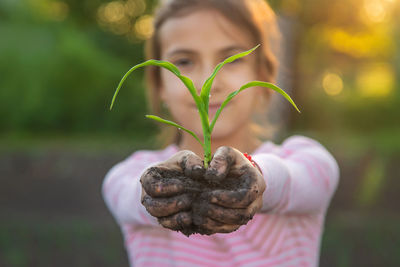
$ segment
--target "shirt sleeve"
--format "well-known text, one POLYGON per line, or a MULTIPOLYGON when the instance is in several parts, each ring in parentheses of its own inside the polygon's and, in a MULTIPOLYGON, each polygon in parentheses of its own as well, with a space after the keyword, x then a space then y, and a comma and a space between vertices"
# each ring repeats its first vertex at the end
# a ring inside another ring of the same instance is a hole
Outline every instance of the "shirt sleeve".
POLYGON ((325 212, 337 187, 339 179, 339 169, 336 161, 330 153, 318 142, 306 137, 298 136, 293 136, 285 141, 279 150, 274 151, 271 153, 261 153, 253 156, 253 160, 259 165, 265 179, 266 185, 266 189, 263 195, 263 206, 261 212, 280 213, 318 213, 325 212))
POLYGON ((141 203, 141 189, 140 178, 145 169, 154 164, 150 163, 146 164, 145 155, 141 152, 136 152, 128 159, 114 166, 107 174, 103 182, 102 189, 103 197, 109 209, 119 224, 144 225, 159 226, 157 219, 149 214, 141 203))

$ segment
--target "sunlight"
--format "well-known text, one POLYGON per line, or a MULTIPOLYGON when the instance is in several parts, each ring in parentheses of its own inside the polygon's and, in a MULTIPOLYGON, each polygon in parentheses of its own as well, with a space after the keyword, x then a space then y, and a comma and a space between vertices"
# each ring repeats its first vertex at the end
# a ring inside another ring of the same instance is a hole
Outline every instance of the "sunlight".
POLYGON ((333 96, 337 95, 341 93, 343 89, 343 81, 341 77, 337 74, 333 73, 328 73, 324 75, 322 83, 324 90, 328 95, 333 96))
POLYGON ((382 22, 385 18, 387 13, 384 6, 381 1, 377 0, 368 0, 364 2, 364 11, 365 13, 371 21, 376 22, 382 22))
POLYGON ((104 7, 103 16, 106 21, 111 23, 120 21, 125 17, 124 6, 123 2, 119 1, 115 1, 113 2, 107 3, 104 7))
POLYGON ((143 0, 127 0, 124 5, 126 14, 131 17, 136 17, 144 13, 144 12, 146 8, 146 2, 143 0))
POLYGON ((154 30, 153 27, 153 16, 148 15, 144 15, 137 19, 137 20, 134 26, 134 30, 136 34, 139 39, 147 39, 152 35, 154 30))
POLYGON ((394 45, 392 40, 390 37, 390 28, 386 27, 377 27, 377 26, 369 31, 357 32, 352 32, 345 29, 333 27, 324 29, 323 32, 326 40, 333 49, 340 52, 351 55, 351 56, 360 58, 365 57, 388 56, 392 54, 394 50, 394 45))
POLYGON ((386 63, 380 63, 371 65, 362 70, 358 76, 356 81, 358 90, 362 96, 367 97, 385 97, 391 94, 394 89, 395 81, 395 75, 393 70, 390 64, 386 63))
POLYGON ((360 16, 364 21, 366 23, 380 23, 386 21, 391 14, 388 14, 392 11, 395 0, 364 0, 363 7, 360 11, 360 16))

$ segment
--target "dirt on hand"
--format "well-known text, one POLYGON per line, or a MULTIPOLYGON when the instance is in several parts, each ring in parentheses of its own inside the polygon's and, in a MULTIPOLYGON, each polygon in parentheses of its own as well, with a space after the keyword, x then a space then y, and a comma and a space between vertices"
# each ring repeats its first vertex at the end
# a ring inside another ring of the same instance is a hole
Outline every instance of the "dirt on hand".
POLYGON ((189 177, 182 172, 174 170, 165 170, 160 168, 154 167, 149 168, 146 172, 148 176, 157 177, 157 180, 146 180, 142 184, 148 195, 144 196, 143 204, 150 213, 157 218, 161 225, 167 228, 181 232, 187 236, 197 233, 205 235, 210 235, 216 233, 228 233, 234 231, 251 220, 255 212, 246 208, 255 200, 255 194, 251 194, 251 190, 253 182, 252 171, 248 171, 249 166, 245 165, 239 171, 241 175, 230 176, 229 174, 223 179, 212 179, 213 173, 209 171, 206 179, 205 175, 197 175, 189 177), (223 206, 211 203, 212 196, 218 202, 220 200, 223 206))

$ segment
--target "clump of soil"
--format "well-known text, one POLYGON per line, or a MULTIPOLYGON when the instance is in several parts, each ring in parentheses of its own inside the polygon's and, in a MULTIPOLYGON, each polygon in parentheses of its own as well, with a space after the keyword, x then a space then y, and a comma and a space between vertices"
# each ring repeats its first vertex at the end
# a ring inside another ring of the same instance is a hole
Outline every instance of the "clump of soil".
MULTIPOLYGON (((249 182, 248 183, 247 175, 243 175, 241 178, 233 177, 227 177, 218 182, 214 181, 210 182, 203 177, 195 180, 185 176, 183 173, 176 171, 171 172, 161 171, 160 173, 162 178, 167 180, 173 178, 181 180, 185 184, 186 192, 184 193, 189 193, 192 197, 192 204, 190 210, 187 211, 191 213, 192 223, 189 227, 183 227, 177 230, 188 236, 197 233, 204 235, 210 235, 213 233, 201 226, 206 224, 206 215, 208 211, 207 205, 210 201, 207 198, 208 193, 214 190, 222 189, 227 190, 238 191, 239 189, 246 188, 249 182)), ((242 198, 241 194, 238 192, 237 198, 242 198)))

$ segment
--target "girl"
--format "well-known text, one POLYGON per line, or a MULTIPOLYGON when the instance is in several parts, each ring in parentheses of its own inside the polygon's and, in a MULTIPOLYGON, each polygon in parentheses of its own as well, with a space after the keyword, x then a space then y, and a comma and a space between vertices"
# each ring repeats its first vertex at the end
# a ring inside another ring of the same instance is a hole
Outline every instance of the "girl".
MULTIPOLYGON (((214 155, 209 167, 204 169, 201 158, 203 148, 186 132, 178 131, 174 142, 161 151, 138 151, 109 171, 103 185, 103 195, 109 208, 122 228, 131 266, 318 266, 320 242, 326 210, 338 183, 338 166, 334 159, 324 147, 314 140, 300 136, 293 136, 284 141, 282 145, 276 145, 269 141, 262 143, 253 129, 251 119, 257 105, 264 109, 269 97, 269 90, 261 88, 254 88, 241 92, 223 111, 212 133, 212 149, 214 155), (204 209, 194 209, 193 193, 199 179, 214 181, 223 181, 227 179, 238 179, 240 186, 229 190, 216 190, 208 192, 201 197, 204 209), (193 234, 187 230, 194 224, 196 231, 206 235, 194 234, 188 237, 180 233, 193 234), (249 161, 240 151, 253 154, 253 162, 249 161), (185 181, 177 179, 177 175, 185 177, 185 181)), ((274 13, 263 0, 171 0, 163 2, 155 17, 155 31, 147 46, 147 58, 167 60, 178 66, 182 73, 193 80, 196 88, 200 87, 219 62, 232 55, 249 49, 257 44, 263 44, 255 52, 223 67, 214 82, 211 92, 209 114, 211 119, 222 102, 229 93, 251 80, 274 81, 277 63, 271 51, 271 41, 276 33, 276 23, 274 13)), ((174 121, 202 136, 201 126, 193 99, 180 80, 164 69, 148 68, 149 95, 156 113, 160 111, 160 106, 166 106, 174 121)))

